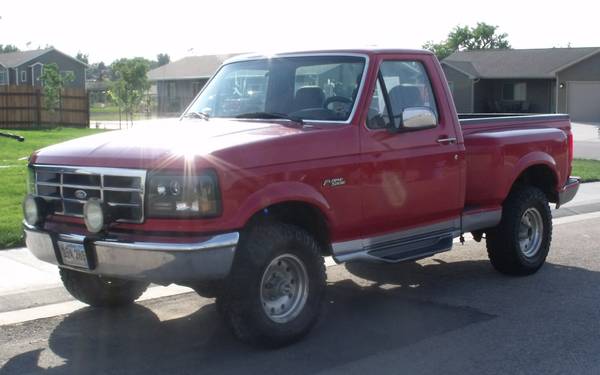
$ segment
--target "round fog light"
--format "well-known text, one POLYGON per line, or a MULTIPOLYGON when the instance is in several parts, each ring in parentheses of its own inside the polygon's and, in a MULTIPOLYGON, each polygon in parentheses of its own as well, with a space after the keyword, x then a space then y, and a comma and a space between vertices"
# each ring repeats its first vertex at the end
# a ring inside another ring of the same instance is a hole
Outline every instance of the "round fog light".
POLYGON ((99 199, 93 198, 85 202, 83 209, 84 222, 88 230, 93 233, 98 233, 103 229, 105 222, 105 212, 103 203, 99 199))
POLYGON ((43 199, 32 195, 27 195, 23 203, 23 212, 24 218, 27 224, 34 226, 39 225, 45 215, 44 214, 45 206, 44 208, 45 203, 43 199))

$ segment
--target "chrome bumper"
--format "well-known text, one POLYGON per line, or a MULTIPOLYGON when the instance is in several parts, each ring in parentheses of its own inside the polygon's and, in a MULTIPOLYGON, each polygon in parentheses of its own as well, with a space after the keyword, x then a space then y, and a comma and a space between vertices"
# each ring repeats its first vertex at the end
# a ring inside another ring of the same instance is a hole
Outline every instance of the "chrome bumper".
POLYGON ((570 177, 564 187, 559 191, 558 196, 558 201, 555 208, 558 208, 568 202, 572 200, 576 194, 579 188, 580 184, 580 177, 570 177))
POLYGON ((234 232, 205 237, 201 241, 193 243, 131 242, 118 242, 107 239, 97 240, 87 239, 82 235, 60 234, 55 234, 24 224, 25 240, 28 248, 36 257, 43 261, 79 271, 100 275, 131 279, 141 279, 161 283, 166 283, 186 281, 216 280, 225 278, 230 271, 239 237, 239 232, 234 232), (59 254, 56 249, 56 241, 62 241, 85 245, 93 259, 93 266, 89 269, 69 266, 61 263, 59 254))

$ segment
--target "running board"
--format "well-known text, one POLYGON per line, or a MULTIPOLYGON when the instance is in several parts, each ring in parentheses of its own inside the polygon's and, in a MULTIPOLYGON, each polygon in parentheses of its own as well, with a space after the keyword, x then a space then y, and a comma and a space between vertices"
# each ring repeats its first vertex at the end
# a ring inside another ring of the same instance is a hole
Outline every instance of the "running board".
POLYGON ((424 239, 385 248, 369 250, 366 251, 369 256, 374 257, 384 262, 396 263, 401 261, 418 259, 430 256, 437 253, 448 251, 452 248, 453 241, 453 237, 451 233, 438 237, 424 239))
POLYGON ((336 262, 340 263, 354 261, 364 261, 373 262, 396 263, 403 261, 421 259, 438 253, 447 251, 452 248, 453 238, 457 237, 460 233, 457 223, 455 221, 443 223, 436 228, 428 227, 435 230, 427 230, 420 233, 410 232, 397 233, 380 237, 368 239, 356 240, 333 244, 333 257, 336 262))

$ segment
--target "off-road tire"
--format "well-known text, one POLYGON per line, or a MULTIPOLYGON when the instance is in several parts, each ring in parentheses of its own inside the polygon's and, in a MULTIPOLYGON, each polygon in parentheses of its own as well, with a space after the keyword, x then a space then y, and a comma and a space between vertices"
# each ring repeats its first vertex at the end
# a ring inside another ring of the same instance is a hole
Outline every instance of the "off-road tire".
POLYGON ((486 240, 488 255, 492 265, 498 271, 505 274, 523 276, 532 274, 538 271, 544 263, 549 251, 552 235, 552 217, 547 197, 540 189, 529 186, 515 188, 508 197, 503 206, 502 219, 498 226, 486 232, 486 240), (526 255, 519 242, 519 231, 522 217, 529 208, 539 212, 543 226, 541 230, 541 242, 538 251, 530 256, 526 255))
POLYGON ((110 278, 102 278, 96 275, 88 274, 63 268, 60 268, 60 274, 63 284, 67 290, 73 297, 82 302, 94 307, 115 307, 130 304, 140 297, 148 287, 148 283, 144 282, 126 280, 110 278))
POLYGON ((217 298, 217 307, 234 334, 241 341, 254 345, 273 348, 290 344, 304 337, 316 323, 320 314, 326 286, 326 273, 320 246, 314 238, 304 230, 296 226, 279 223, 262 223, 253 226, 242 233, 240 244, 237 250, 232 269, 222 293, 217 298), (264 299, 261 295, 264 274, 272 262, 279 257, 291 256, 301 261, 306 272, 308 289, 303 307, 290 322, 274 322, 263 309, 264 299))

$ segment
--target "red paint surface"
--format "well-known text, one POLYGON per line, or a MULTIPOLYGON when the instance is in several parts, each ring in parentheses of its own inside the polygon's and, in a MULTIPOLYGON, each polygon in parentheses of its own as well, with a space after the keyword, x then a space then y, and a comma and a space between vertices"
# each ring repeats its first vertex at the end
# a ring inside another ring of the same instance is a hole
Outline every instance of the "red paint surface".
MULTIPOLYGON (((223 200, 223 215, 215 219, 185 220, 147 218, 143 224, 112 224, 115 229, 135 231, 134 237, 143 237, 153 232, 185 232, 199 235, 241 229, 253 214, 272 204, 289 201, 305 202, 319 209, 327 219, 332 240, 341 241, 394 231, 458 217, 465 207, 483 209, 499 207, 516 179, 527 167, 540 164, 548 166, 557 177, 557 191, 564 184, 570 172, 570 158, 567 138, 571 135, 569 121, 513 123, 509 122, 477 125, 461 128, 439 63, 432 54, 410 51, 355 50, 350 52, 367 54, 370 61, 364 89, 351 124, 325 124, 291 127, 284 123, 252 121, 200 120, 100 134, 48 147, 35 153, 31 162, 42 164, 178 170, 197 173, 206 168, 215 168, 219 177, 223 200), (438 106, 440 125, 434 129, 395 134, 382 130, 368 130, 364 124, 380 61, 389 60, 421 60, 428 72, 438 106), (337 187, 323 186, 324 179, 343 177, 346 183, 337 187), (459 141, 452 145, 440 145, 435 140, 455 136, 459 141)), ((48 224, 66 230, 82 230, 80 219, 53 217, 48 224)))

